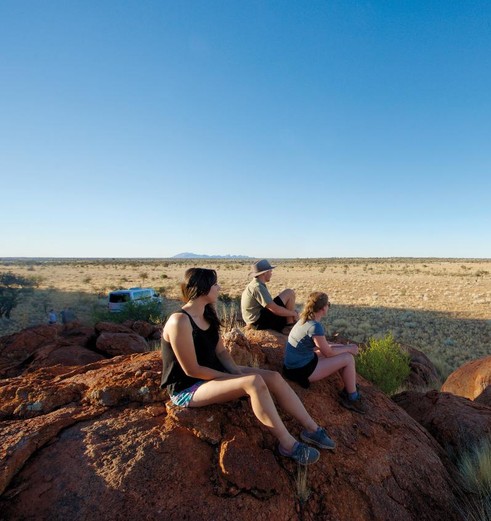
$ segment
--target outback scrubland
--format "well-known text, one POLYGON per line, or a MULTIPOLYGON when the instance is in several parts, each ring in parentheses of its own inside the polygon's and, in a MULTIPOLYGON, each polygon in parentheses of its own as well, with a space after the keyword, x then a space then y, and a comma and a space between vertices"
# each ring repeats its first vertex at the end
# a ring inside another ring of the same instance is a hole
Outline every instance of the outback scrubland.
MULTIPOLYGON (((300 308, 310 292, 316 290, 326 291, 333 303, 326 322, 329 334, 339 333, 358 342, 391 332, 397 341, 424 351, 445 374, 468 361, 491 353, 491 259, 398 259, 269 259, 276 268, 269 287, 273 295, 285 287, 294 288, 300 308)), ((94 310, 105 307, 109 290, 139 286, 149 286, 158 289, 165 298, 164 314, 168 314, 179 305, 180 290, 179 286, 184 270, 195 265, 217 270, 223 298, 231 307, 236 306, 241 293, 249 279, 250 261, 222 259, 141 259, 0 259, 0 271, 38 278, 38 287, 13 311, 11 320, 0 319, 0 335, 5 335, 29 326, 47 322, 47 313, 51 307, 58 312, 66 306, 73 308, 79 320, 91 323, 94 319, 94 310)))

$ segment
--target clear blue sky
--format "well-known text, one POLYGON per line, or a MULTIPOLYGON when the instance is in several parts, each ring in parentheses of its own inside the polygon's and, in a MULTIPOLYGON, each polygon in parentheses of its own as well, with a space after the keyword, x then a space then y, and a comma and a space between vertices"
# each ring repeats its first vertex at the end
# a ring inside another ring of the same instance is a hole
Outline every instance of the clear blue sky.
POLYGON ((222 1, 106 0, 1 0, 0 5, 0 176, 1 218, 0 256, 121 257, 168 257, 184 251, 208 254, 241 254, 256 257, 410 256, 461 257, 491 257, 491 2, 487 1, 226 0, 222 1))

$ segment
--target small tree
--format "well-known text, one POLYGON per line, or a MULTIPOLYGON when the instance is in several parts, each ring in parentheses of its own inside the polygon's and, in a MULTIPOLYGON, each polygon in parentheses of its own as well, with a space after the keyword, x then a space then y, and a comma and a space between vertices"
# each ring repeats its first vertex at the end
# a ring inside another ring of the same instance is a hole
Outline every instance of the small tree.
POLYGON ((4 317, 10 320, 12 310, 20 303, 23 297, 33 292, 34 288, 38 286, 39 281, 33 278, 19 276, 11 272, 8 272, 0 274, 0 318, 4 317))

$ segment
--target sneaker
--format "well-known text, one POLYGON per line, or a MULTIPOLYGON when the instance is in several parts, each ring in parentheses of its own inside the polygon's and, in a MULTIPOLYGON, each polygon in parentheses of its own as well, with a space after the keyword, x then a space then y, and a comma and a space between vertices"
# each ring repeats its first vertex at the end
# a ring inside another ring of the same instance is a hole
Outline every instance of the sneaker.
POLYGON ((360 395, 358 399, 354 400, 350 400, 346 392, 340 392, 340 404, 347 409, 352 410, 361 414, 365 414, 368 410, 367 405, 363 401, 360 395))
POLYGON ((333 450, 336 446, 335 442, 328 436, 326 432, 323 428, 319 427, 314 433, 311 433, 306 430, 303 430, 300 435, 301 438, 304 442, 313 444, 320 448, 333 450))
MULTIPOLYGON (((347 391, 345 387, 343 387, 343 389, 338 393, 340 397, 344 397, 349 398, 348 392, 347 391)), ((361 396, 360 388, 359 384, 356 384, 356 390, 361 396)))
POLYGON ((279 445, 278 449, 280 454, 283 456, 288 457, 299 463, 301 465, 307 465, 312 464, 318 461, 320 454, 318 450, 300 442, 296 442, 291 452, 288 452, 279 445))

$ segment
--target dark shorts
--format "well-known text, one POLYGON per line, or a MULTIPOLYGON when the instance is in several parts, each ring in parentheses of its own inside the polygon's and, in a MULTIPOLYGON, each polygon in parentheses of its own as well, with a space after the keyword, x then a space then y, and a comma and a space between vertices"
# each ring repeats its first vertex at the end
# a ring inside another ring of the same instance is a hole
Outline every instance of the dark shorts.
MULTIPOLYGON (((259 330, 272 329, 281 333, 283 329, 287 324, 287 317, 284 317, 276 315, 266 308, 264 306, 261 310, 259 319, 252 325, 254 328, 259 330)), ((285 305, 279 296, 276 296, 273 301, 278 305, 286 309, 285 305)))
POLYGON ((313 359, 303 367, 297 368, 289 369, 283 366, 283 376, 287 379, 295 382, 301 385, 302 387, 307 388, 310 386, 309 377, 314 371, 318 363, 318 358, 316 354, 315 354, 313 359))

